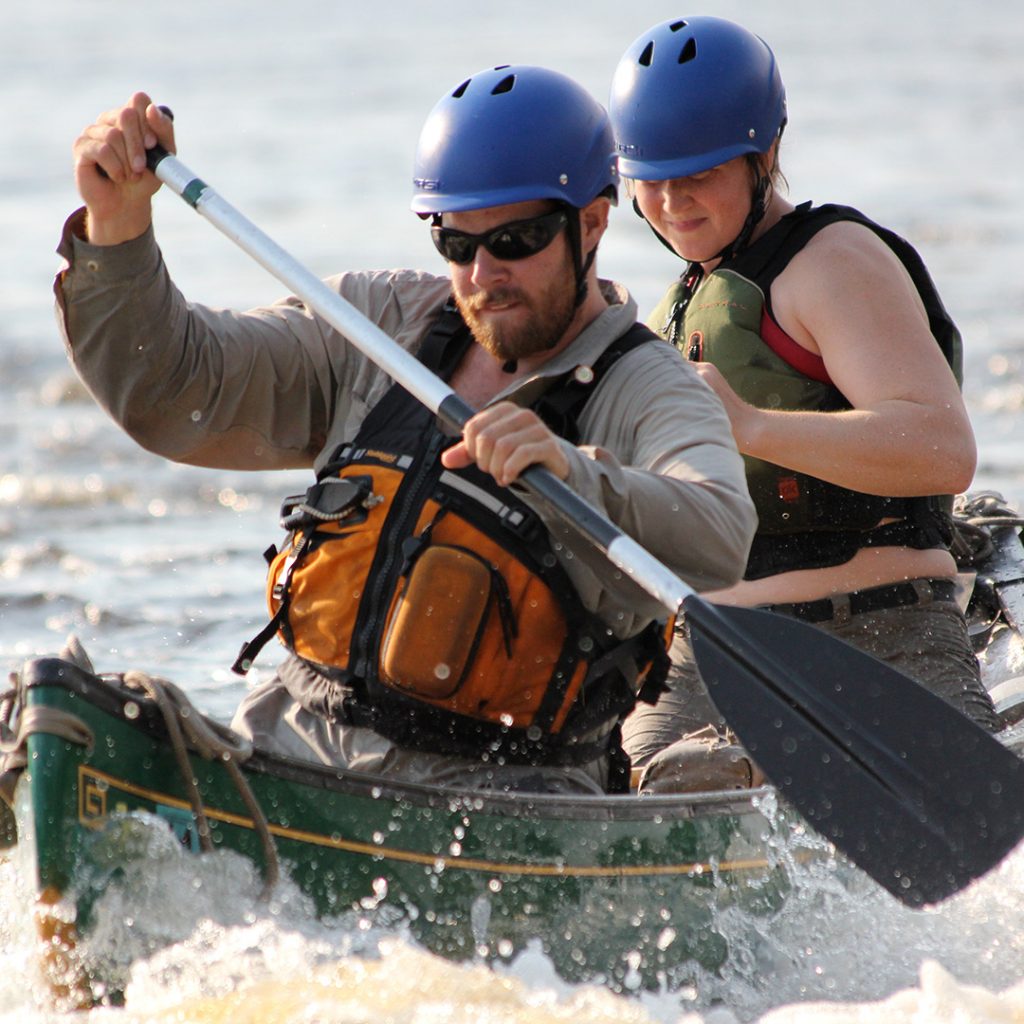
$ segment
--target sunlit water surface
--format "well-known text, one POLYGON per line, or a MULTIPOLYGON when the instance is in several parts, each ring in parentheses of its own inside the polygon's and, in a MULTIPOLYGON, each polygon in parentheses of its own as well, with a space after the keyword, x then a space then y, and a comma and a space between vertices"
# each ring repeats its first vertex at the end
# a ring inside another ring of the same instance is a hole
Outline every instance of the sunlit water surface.
MULTIPOLYGON (((1024 493, 1018 426, 1023 403, 1024 211, 1016 169, 1022 162, 1024 7, 1012 0, 990 0, 976 19, 950 0, 710 2, 698 12, 660 2, 488 5, 351 4, 179 3, 173 7, 53 0, 46 4, 9 3, 0 14, 0 94, 9 118, 0 157, 0 367, 5 401, 0 404, 0 654, 8 671, 78 633, 102 671, 137 668, 172 677, 210 714, 227 718, 245 687, 228 669, 238 646, 263 623, 261 550, 277 538, 277 504, 304 476, 212 472, 170 465, 139 450, 108 421, 71 374, 53 324, 50 291, 60 224, 75 205, 69 146, 82 126, 141 87, 174 107, 183 160, 319 274, 344 268, 412 265, 441 270, 421 223, 407 211, 412 150, 421 120, 442 92, 473 71, 499 62, 539 63, 572 73, 603 100, 619 53, 649 24, 684 13, 718 13, 742 21, 774 44, 789 90, 791 119, 782 155, 794 198, 851 202, 907 236, 921 249, 967 341, 965 391, 981 449, 976 487, 996 488, 1020 508, 1024 493)), ((676 991, 623 994, 561 982, 538 947, 499 967, 445 962, 421 950, 398 923, 356 911, 338 920, 317 920, 301 895, 285 884, 268 906, 255 901, 258 882, 249 863, 226 854, 194 859, 154 832, 147 869, 104 898, 97 939, 128 979, 126 1007, 73 1015, 51 1007, 37 972, 26 871, 16 854, 0 862, 0 1021, 11 1022, 261 1021, 556 1022, 1009 1021, 1023 1018, 1024 854, 1016 852, 998 870, 939 909, 907 911, 860 877, 807 876, 774 917, 720 921, 733 946, 727 968, 676 991)), ((158 236, 177 282, 196 301, 240 307, 277 298, 282 288, 167 193, 157 199, 158 236)), ((627 282, 646 311, 679 268, 623 203, 601 250, 602 272, 627 282)))

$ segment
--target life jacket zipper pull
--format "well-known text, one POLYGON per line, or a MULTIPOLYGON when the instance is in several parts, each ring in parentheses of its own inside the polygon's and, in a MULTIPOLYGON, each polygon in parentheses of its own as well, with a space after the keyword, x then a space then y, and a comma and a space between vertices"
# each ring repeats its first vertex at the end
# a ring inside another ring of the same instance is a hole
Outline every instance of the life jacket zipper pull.
POLYGON ((518 625, 507 582, 499 571, 492 565, 490 568, 496 596, 499 618, 502 628, 506 652, 510 659, 513 655, 513 644, 518 635, 518 625))

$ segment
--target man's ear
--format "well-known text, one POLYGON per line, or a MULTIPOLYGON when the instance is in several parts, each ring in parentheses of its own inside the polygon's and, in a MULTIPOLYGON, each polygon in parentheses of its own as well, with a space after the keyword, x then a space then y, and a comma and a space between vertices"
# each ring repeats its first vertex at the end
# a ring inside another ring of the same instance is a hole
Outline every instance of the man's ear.
POLYGON ((608 226, 611 203, 608 198, 603 196, 595 199, 580 211, 581 242, 583 251, 588 252, 599 242, 608 226))

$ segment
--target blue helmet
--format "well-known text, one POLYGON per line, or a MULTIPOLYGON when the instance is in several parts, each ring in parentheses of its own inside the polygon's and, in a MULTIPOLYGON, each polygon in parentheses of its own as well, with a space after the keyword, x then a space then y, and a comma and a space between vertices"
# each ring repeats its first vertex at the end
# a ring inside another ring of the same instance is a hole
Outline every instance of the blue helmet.
POLYGON ((714 17, 701 16, 663 22, 637 38, 621 58, 613 79, 609 109, 619 156, 619 169, 623 177, 644 180, 667 180, 699 173, 747 153, 765 153, 786 125, 786 95, 773 53, 762 39, 732 22, 714 17))
POLYGON ((538 199, 553 199, 581 209, 604 192, 614 200, 618 181, 614 140, 606 111, 587 91, 567 76, 539 67, 511 65, 481 71, 444 96, 431 111, 421 132, 415 157, 413 211, 425 215, 476 209, 538 199))

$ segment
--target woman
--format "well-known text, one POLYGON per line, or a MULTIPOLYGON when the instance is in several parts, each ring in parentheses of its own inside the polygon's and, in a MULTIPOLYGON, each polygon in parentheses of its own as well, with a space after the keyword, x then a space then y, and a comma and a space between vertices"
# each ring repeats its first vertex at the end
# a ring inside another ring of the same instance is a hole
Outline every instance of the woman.
MULTIPOLYGON (((721 603, 764 607, 814 623, 893 665, 992 730, 999 722, 983 687, 962 612, 955 598, 957 567, 949 551, 951 495, 971 485, 977 450, 960 392, 961 342, 917 253, 906 242, 849 207, 792 205, 780 192, 779 143, 787 121, 784 89, 773 54, 762 40, 734 23, 708 16, 661 23, 637 39, 622 58, 613 82, 610 106, 622 177, 630 184, 635 208, 661 241, 688 264, 647 322, 695 362, 728 411, 760 520, 744 579, 738 585, 706 596, 721 603)), ((641 705, 624 725, 624 742, 645 788, 693 789, 759 784, 761 774, 728 733, 698 679, 685 629, 676 638, 671 689, 653 706, 641 705)))

